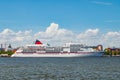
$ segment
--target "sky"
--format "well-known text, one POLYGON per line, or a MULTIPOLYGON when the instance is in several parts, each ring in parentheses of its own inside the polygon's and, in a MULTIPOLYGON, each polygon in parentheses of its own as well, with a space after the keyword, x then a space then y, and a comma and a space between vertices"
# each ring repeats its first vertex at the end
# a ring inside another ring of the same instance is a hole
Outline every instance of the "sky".
POLYGON ((44 43, 49 43, 52 45, 61 45, 67 42, 78 42, 83 44, 92 45, 96 45, 101 44, 105 47, 120 47, 120 0, 0 0, 0 44, 10 44, 14 46, 12 47, 24 46, 24 45, 33 43, 36 39, 38 39, 44 43))

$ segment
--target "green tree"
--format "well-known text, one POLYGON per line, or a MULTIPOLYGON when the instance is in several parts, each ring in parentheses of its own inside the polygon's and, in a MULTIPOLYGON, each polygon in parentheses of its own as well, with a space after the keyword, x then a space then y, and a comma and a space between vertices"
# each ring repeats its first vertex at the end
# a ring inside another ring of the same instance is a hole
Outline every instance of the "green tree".
POLYGON ((1 49, 0 54, 8 54, 10 56, 15 52, 11 51, 6 51, 2 50, 1 49))
POLYGON ((110 51, 106 48, 104 51, 105 53, 105 55, 110 55, 110 51))
POLYGON ((4 52, 10 56, 14 53, 11 51, 6 51, 7 52, 4 52))

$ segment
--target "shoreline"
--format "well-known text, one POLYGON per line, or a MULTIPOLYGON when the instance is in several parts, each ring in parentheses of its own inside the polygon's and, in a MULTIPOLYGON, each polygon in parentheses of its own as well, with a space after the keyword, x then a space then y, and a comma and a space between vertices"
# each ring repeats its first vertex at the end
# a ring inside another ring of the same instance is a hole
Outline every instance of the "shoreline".
MULTIPOLYGON (((120 57, 120 55, 102 55, 104 56, 100 56, 103 57, 120 57)), ((5 54, 1 54, 0 57, 12 57, 9 55, 5 54)), ((92 57, 92 56, 91 55, 91 57, 92 57)))
POLYGON ((102 55, 105 57, 120 57, 120 55, 102 55))

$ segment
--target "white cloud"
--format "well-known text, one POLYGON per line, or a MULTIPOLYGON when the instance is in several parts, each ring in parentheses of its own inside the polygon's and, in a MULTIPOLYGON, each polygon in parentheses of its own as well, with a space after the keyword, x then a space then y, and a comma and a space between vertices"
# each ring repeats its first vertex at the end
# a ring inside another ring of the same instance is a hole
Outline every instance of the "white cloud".
POLYGON ((62 28, 61 29, 59 25, 55 23, 51 23, 49 27, 47 27, 45 31, 40 31, 34 34, 33 34, 32 30, 20 31, 18 31, 16 32, 10 29, 5 29, 1 32, 0 33, 0 43, 10 43, 15 46, 23 46, 27 44, 32 44, 35 39, 39 39, 40 40, 44 43, 50 43, 52 45, 58 45, 56 46, 62 45, 67 42, 76 42, 84 44, 92 45, 96 45, 101 44, 105 46, 103 47, 114 47, 112 46, 120 47, 119 42, 120 44, 120 31, 112 32, 113 31, 109 32, 103 34, 99 29, 89 29, 85 31, 81 32, 78 34, 77 34, 72 31, 62 28))
POLYGON ((60 38, 65 37, 63 38, 68 37, 70 37, 74 35, 74 33, 72 31, 64 29, 60 29, 58 24, 53 23, 52 22, 48 28, 47 28, 45 32, 39 32, 34 35, 36 36, 40 36, 40 38, 48 39, 53 38, 57 38, 55 37, 59 38, 60 36, 60 38))
POLYGON ((1 32, 0 33, 0 40, 1 38, 0 42, 1 44, 5 44, 14 43, 12 44, 18 43, 14 46, 22 45, 24 45, 20 43, 22 42, 25 42, 26 39, 26 42, 30 40, 32 36, 31 33, 32 31, 31 30, 25 31, 20 31, 16 32, 10 29, 5 29, 1 32))
POLYGON ((112 23, 116 22, 120 22, 120 20, 107 20, 104 22, 112 23))
POLYGON ((15 41, 23 41, 24 37, 18 37, 20 36, 16 37, 15 36, 15 41))
POLYGON ((111 37, 116 36, 114 37, 119 36, 120 36, 120 32, 109 32, 108 31, 107 36, 113 36, 111 37))
POLYGON ((93 1, 91 2, 96 4, 103 5, 112 5, 112 3, 108 2, 103 2, 97 1, 93 1))
POLYGON ((99 29, 89 29, 85 31, 86 32, 81 33, 76 37, 80 38, 85 38, 98 36, 96 35, 99 33, 99 29))
POLYGON ((84 33, 88 34, 92 34, 91 33, 96 35, 99 31, 99 29, 89 29, 84 33))
POLYGON ((13 32, 13 31, 9 29, 6 29, 2 31, 2 34, 7 34, 13 32))
POLYGON ((61 44, 66 42, 67 41, 71 42, 69 41, 73 40, 73 36, 75 36, 75 35, 72 31, 64 29, 59 28, 59 25, 55 23, 51 23, 50 25, 45 31, 41 32, 41 31, 35 34, 35 37, 39 37, 39 38, 44 40, 42 41, 46 41, 51 43, 52 41, 52 45, 53 44, 57 45, 55 44, 61 44))
POLYGON ((104 35, 102 40, 103 40, 105 45, 109 47, 120 47, 119 42, 120 44, 120 32, 119 31, 117 32, 108 32, 104 35))
POLYGON ((54 23, 50 23, 52 24, 46 29, 46 33, 50 34, 49 33, 57 32, 58 31, 58 27, 59 25, 54 23))

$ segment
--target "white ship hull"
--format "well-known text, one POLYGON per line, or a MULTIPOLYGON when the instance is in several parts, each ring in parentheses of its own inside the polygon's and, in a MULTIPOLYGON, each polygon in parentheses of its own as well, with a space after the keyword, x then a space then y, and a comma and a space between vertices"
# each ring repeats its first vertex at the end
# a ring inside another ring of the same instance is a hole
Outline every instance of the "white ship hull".
POLYGON ((16 53, 11 56, 12 57, 81 57, 94 56, 103 56, 103 52, 85 52, 87 53, 81 52, 82 53, 78 52, 80 53, 39 53, 41 54, 37 53, 16 53))

